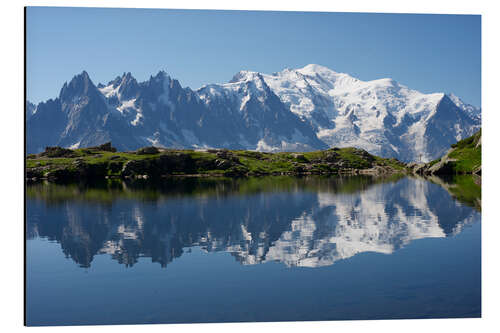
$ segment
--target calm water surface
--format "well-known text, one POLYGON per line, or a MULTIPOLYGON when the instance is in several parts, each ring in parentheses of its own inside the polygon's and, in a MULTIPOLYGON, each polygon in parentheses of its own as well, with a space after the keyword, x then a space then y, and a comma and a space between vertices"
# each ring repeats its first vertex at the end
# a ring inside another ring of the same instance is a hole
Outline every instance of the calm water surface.
POLYGON ((91 186, 42 184, 27 187, 27 325, 48 325, 314 320, 465 317, 479 317, 481 313, 481 238, 480 189, 469 176, 450 180, 405 178, 380 179, 369 177, 323 178, 268 177, 242 180, 187 179, 167 180, 156 183, 108 183, 91 186))

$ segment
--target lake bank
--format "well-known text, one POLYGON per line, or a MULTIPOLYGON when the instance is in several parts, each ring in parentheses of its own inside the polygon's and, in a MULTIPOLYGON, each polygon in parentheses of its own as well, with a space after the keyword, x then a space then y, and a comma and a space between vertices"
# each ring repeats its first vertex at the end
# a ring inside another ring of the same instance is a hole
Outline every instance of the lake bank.
POLYGON ((280 175, 298 176, 303 175, 345 175, 368 174, 377 175, 384 174, 407 173, 406 164, 395 159, 382 158, 356 148, 334 148, 322 151, 295 153, 285 152, 269 153, 263 152, 221 149, 191 150, 164 149, 153 147, 145 147, 133 152, 118 152, 109 143, 100 146, 73 150, 59 147, 49 147, 42 153, 35 155, 28 155, 26 162, 26 179, 33 181, 44 179, 55 182, 79 181, 87 179, 124 178, 200 177, 238 177, 280 175))

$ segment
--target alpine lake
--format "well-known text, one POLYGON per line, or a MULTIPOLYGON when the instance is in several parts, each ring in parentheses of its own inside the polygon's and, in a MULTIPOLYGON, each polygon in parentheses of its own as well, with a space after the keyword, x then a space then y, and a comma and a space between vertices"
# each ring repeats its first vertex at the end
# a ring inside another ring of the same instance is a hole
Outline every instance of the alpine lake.
POLYGON ((481 316, 481 188, 478 180, 470 176, 455 176, 447 179, 392 175, 384 177, 364 176, 329 177, 323 176, 290 177, 280 176, 237 178, 202 178, 171 177, 159 181, 139 180, 131 182, 111 180, 90 184, 58 184, 43 182, 27 184, 26 191, 26 322, 28 326, 170 323, 392 319, 411 318, 457 318, 481 316))

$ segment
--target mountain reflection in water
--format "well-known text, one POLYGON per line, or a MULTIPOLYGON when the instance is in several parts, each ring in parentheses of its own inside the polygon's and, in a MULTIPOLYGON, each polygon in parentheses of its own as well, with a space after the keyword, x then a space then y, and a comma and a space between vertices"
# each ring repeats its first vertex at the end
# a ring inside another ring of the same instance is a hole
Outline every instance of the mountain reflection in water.
POLYGON ((466 225, 480 220, 480 187, 468 178, 457 178, 450 181, 394 177, 381 179, 365 176, 340 178, 308 177, 304 178, 276 177, 241 179, 167 179, 157 184, 143 183, 130 184, 118 182, 94 186, 41 184, 29 185, 27 189, 27 223, 28 239, 42 237, 59 243, 64 254, 83 267, 90 267, 95 255, 106 254, 126 266, 135 265, 140 257, 147 257, 164 267, 195 245, 208 252, 223 251, 231 253, 240 264, 248 265, 276 261, 292 266, 316 267, 332 265, 337 261, 364 252, 392 253, 417 239, 433 237, 445 237, 459 233, 466 225))

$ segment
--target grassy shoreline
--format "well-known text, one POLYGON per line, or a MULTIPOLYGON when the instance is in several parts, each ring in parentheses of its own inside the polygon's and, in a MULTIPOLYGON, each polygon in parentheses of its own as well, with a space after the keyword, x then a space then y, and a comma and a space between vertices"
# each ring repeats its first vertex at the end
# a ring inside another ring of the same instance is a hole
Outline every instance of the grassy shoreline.
POLYGON ((67 181, 101 178, 137 178, 180 177, 239 177, 273 175, 360 174, 379 174, 406 173, 407 169, 405 164, 395 159, 388 159, 372 155, 363 150, 354 148, 333 148, 328 150, 298 153, 285 152, 269 153, 251 151, 218 149, 192 150, 161 149, 153 147, 146 147, 132 152, 117 152, 109 143, 96 147, 73 149, 54 147, 48 147, 45 152, 27 157, 26 179, 32 180, 67 181))

